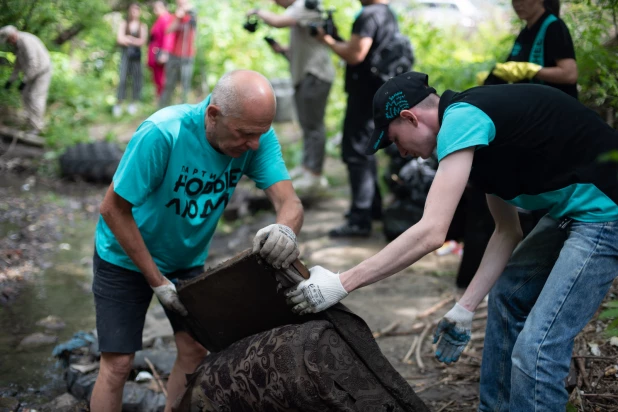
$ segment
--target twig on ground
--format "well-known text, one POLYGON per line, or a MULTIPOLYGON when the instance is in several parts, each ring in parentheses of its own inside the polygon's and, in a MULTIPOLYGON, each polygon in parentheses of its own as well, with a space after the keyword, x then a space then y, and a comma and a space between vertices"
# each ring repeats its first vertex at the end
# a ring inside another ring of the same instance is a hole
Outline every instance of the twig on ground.
POLYGON ((590 384, 585 366, 585 362, 584 359, 580 358, 576 358, 575 361, 578 369, 582 378, 584 386, 587 391, 590 391, 592 388, 590 384))
POLYGON ((583 397, 594 397, 607 398, 618 399, 618 395, 602 394, 596 394, 592 393, 588 394, 585 393, 580 395, 583 397))
POLYGON ((415 391, 417 394, 422 392, 432 387, 448 382, 450 379, 450 377, 446 377, 438 381, 426 386, 419 389, 415 389, 415 391))
POLYGON ((476 313, 473 319, 473 321, 488 319, 488 312, 486 312, 478 314, 478 312, 476 313))
POLYGON ((456 402, 453 400, 449 402, 436 411, 437 412, 441 412, 443 411, 450 406, 456 402))
POLYGON ((421 312, 417 315, 417 319, 420 319, 428 316, 432 314, 454 300, 454 296, 451 295, 431 307, 421 312))
POLYGON ((408 363, 408 362, 416 347, 419 341, 419 336, 415 336, 410 347, 408 351, 402 360, 403 363, 408 363))
POLYGON ((148 365, 158 386, 161 390, 166 398, 167 398, 168 395, 159 375, 150 360, 146 357, 144 359, 145 361, 148 365))
POLYGON ((399 327, 400 323, 399 321, 394 321, 396 322, 393 322, 383 329, 380 330, 373 333, 373 338, 378 338, 387 334, 395 330, 399 327))
POLYGON ((400 331, 391 331, 387 333, 383 333, 381 336, 383 337, 388 336, 403 336, 415 334, 421 332, 425 326, 424 322, 420 322, 415 324, 409 329, 400 331))
POLYGON ((485 336, 485 332, 480 332, 482 333, 477 333, 471 334, 470 342, 471 341, 484 340, 485 336))
POLYGON ((581 358, 582 359, 601 360, 606 360, 615 361, 617 358, 618 360, 618 356, 610 357, 593 356, 589 355, 576 355, 572 356, 573 359, 577 359, 581 358))
POLYGON ((424 374, 425 368, 421 358, 421 351, 423 342, 432 326, 432 323, 428 323, 425 328, 422 332, 419 338, 418 343, 416 347, 416 358, 417 364, 422 374, 423 372, 424 374))

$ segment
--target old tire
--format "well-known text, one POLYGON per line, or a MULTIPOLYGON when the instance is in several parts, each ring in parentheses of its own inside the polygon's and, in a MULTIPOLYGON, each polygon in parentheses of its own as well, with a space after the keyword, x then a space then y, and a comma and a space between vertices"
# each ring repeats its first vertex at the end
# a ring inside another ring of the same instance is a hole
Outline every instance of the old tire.
POLYGON ((110 183, 117 168, 123 153, 119 146, 113 143, 102 141, 98 141, 93 143, 80 143, 67 149, 64 154, 60 157, 60 168, 62 177, 79 180, 102 183, 110 183))

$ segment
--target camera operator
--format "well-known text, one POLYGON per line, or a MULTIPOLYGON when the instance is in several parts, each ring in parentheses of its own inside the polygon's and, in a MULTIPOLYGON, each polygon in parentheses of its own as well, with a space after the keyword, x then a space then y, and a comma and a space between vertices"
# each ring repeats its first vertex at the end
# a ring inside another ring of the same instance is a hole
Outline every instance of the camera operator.
POLYGON ((376 159, 373 155, 365 155, 365 147, 371 138, 374 127, 372 107, 373 96, 384 81, 380 76, 376 76, 372 70, 374 58, 399 31, 397 21, 386 0, 360 0, 363 8, 353 24, 350 41, 338 41, 320 29, 317 37, 327 45, 346 62, 345 90, 348 94, 348 99, 343 129, 342 148, 342 159, 347 165, 352 195, 351 206, 346 223, 330 231, 330 237, 366 237, 370 235, 372 219, 380 218, 382 212, 381 197, 378 186, 376 159))
POLYGON ((248 15, 255 15, 271 27, 280 28, 290 28, 290 48, 285 48, 268 37, 267 42, 275 52, 285 55, 289 59, 292 80, 295 91, 295 100, 299 121, 303 131, 304 143, 302 167, 289 171, 296 191, 304 191, 327 186, 327 181, 322 175, 324 159, 326 135, 324 122, 325 110, 330 89, 335 76, 335 70, 327 47, 310 34, 310 25, 322 23, 321 13, 316 6, 308 8, 305 0, 274 0, 276 4, 284 8, 285 12, 280 14, 258 9, 251 10, 248 15))

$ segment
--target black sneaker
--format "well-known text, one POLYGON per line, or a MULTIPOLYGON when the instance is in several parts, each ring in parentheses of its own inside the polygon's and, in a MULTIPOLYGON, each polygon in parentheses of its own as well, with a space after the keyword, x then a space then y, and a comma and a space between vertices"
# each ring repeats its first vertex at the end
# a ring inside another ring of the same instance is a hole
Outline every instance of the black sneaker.
POLYGON ((329 237, 335 238, 342 237, 369 237, 371 234, 371 227, 363 225, 364 226, 348 222, 338 227, 333 229, 329 233, 329 237))

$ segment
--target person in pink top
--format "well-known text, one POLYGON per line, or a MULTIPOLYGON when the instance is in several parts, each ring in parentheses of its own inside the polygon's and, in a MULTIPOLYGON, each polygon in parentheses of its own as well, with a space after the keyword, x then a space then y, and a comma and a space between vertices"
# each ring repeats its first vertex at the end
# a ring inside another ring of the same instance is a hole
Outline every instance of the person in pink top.
POLYGON ((159 103, 160 108, 169 106, 176 84, 180 81, 182 88, 182 102, 186 103, 188 99, 188 93, 190 90, 195 54, 195 45, 197 24, 196 21, 196 13, 190 4, 188 0, 176 0, 176 10, 172 20, 166 31, 170 36, 166 38, 165 48, 169 53, 169 58, 166 64, 166 82, 159 103))
POLYGON ((165 48, 169 35, 165 32, 174 17, 169 13, 165 4, 163 1, 155 1, 153 5, 153 12, 157 18, 151 29, 148 50, 148 65, 152 71, 157 93, 157 97, 160 97, 164 87, 165 81, 165 65, 169 57, 168 52, 165 48))

